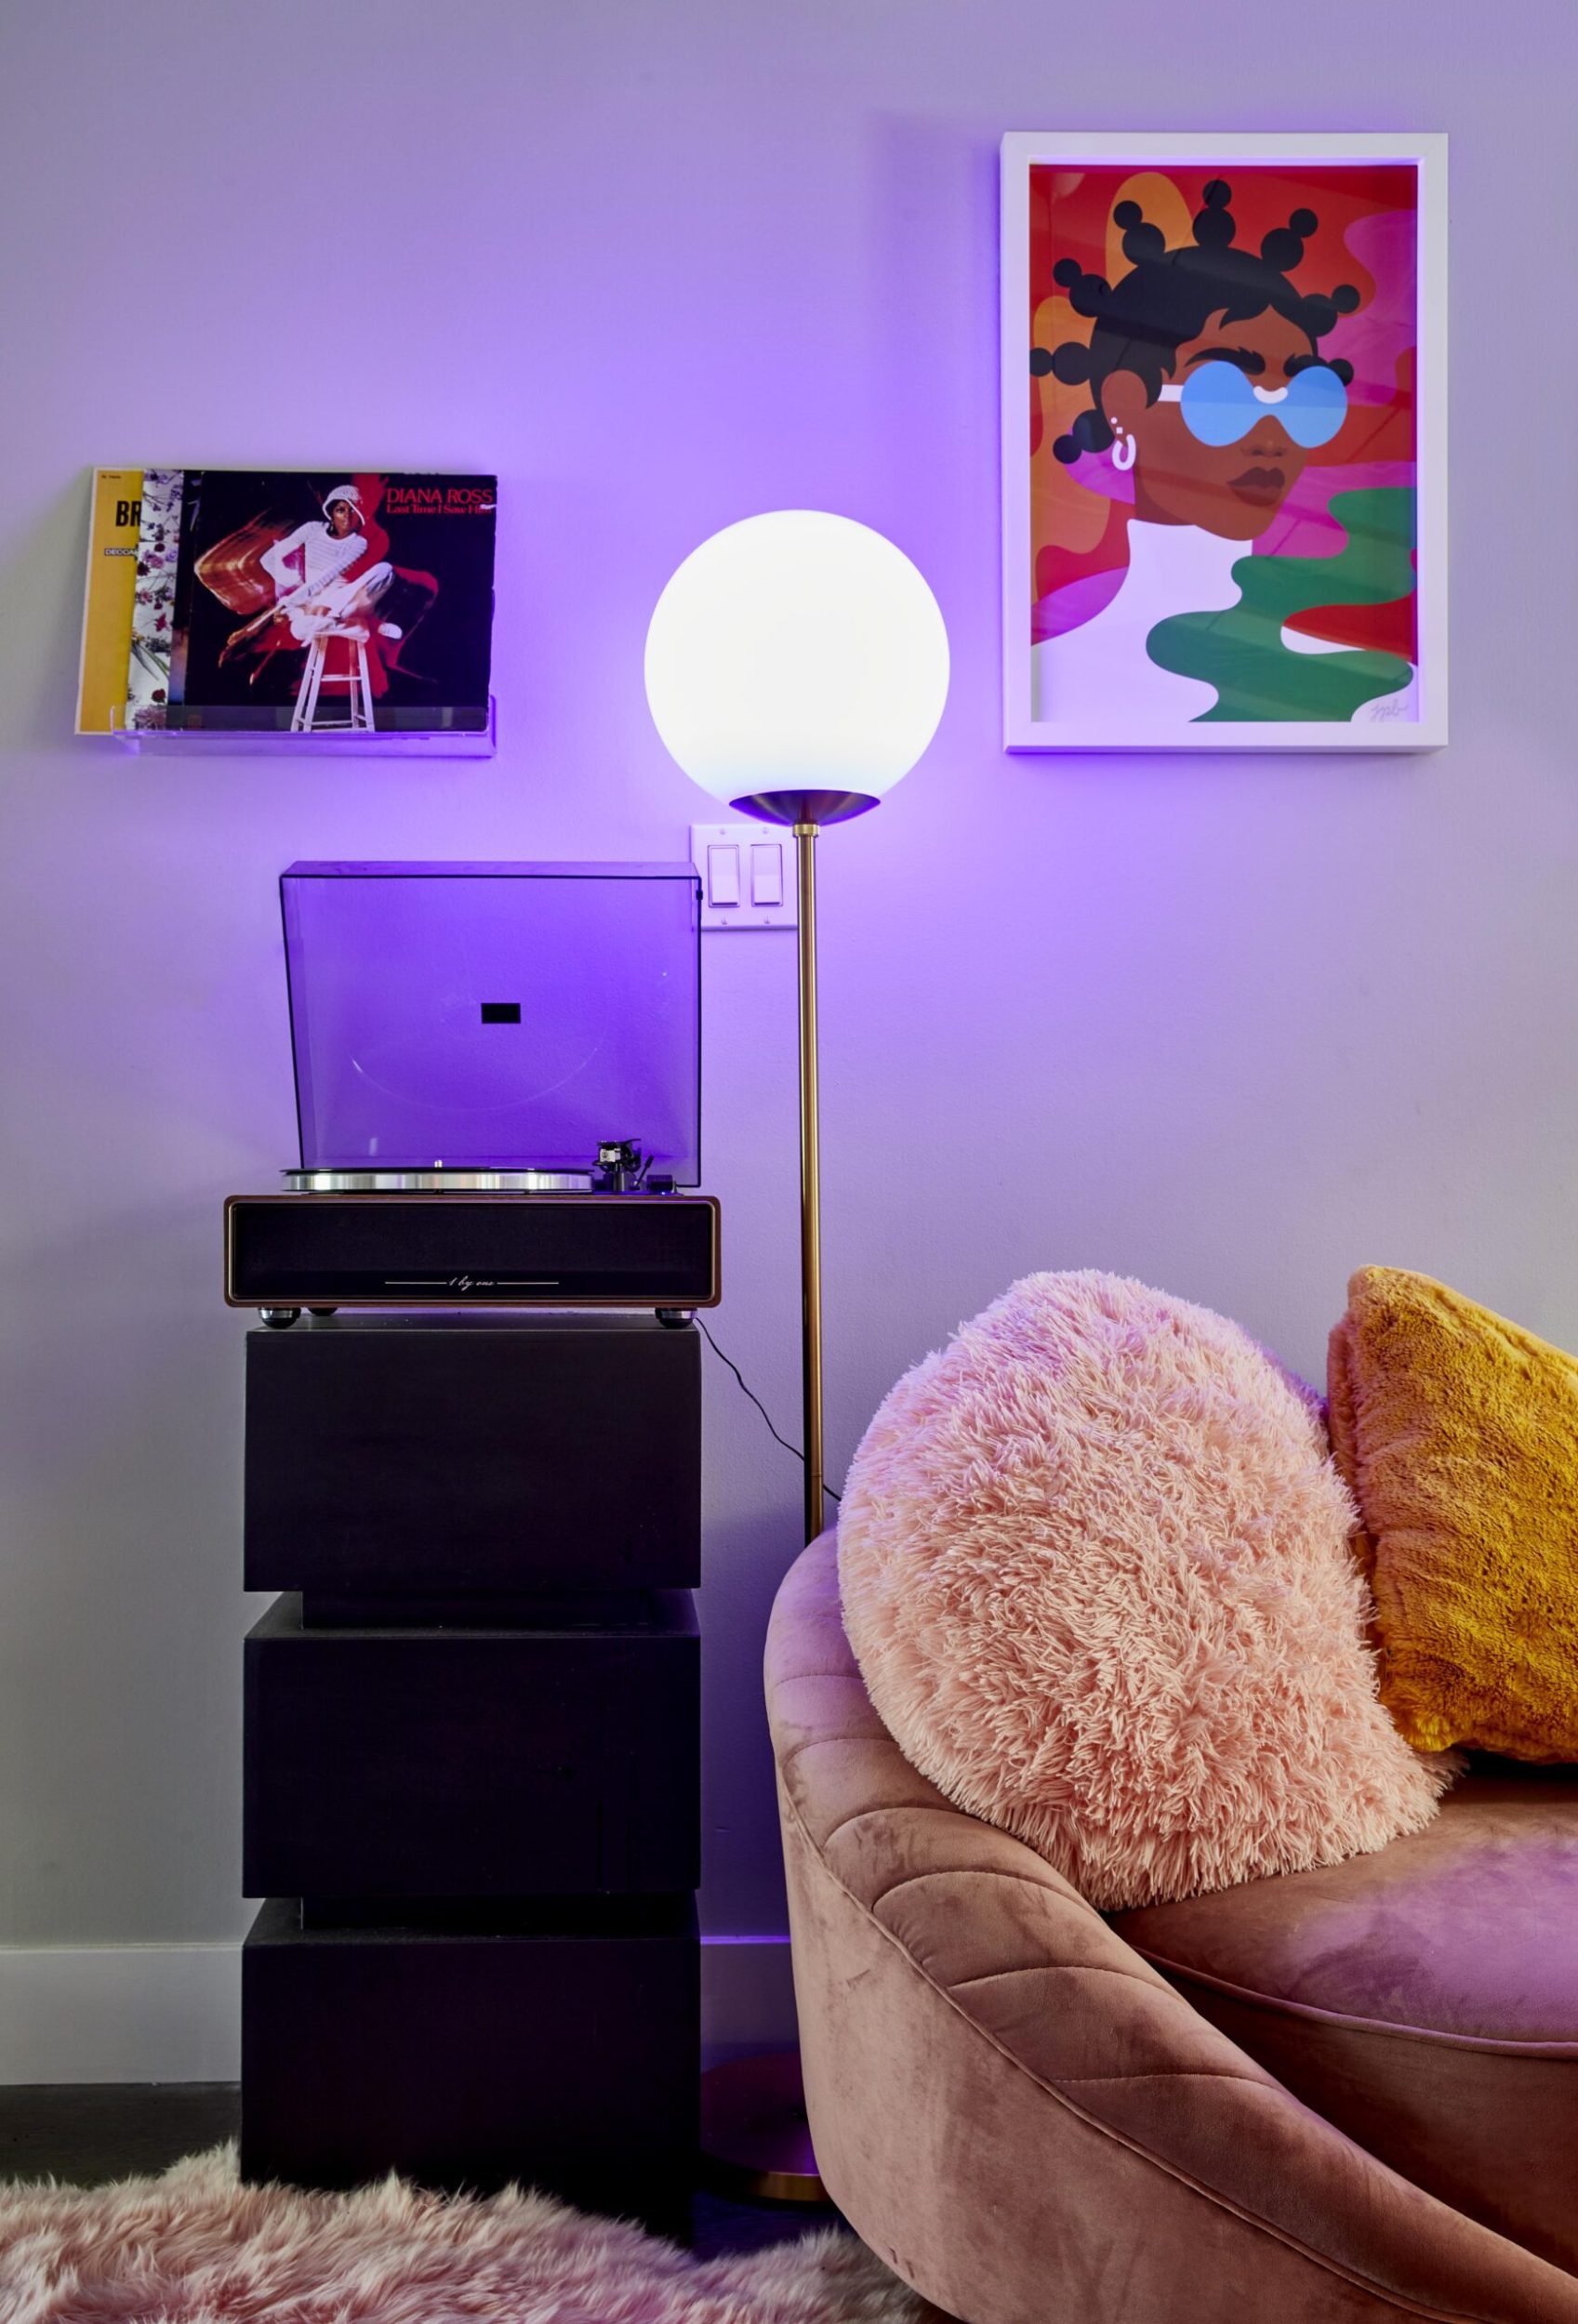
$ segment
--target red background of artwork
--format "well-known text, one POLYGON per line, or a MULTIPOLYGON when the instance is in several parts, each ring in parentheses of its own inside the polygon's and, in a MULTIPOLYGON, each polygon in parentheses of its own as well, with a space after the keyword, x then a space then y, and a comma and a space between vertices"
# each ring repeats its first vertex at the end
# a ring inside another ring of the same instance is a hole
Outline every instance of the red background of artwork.
MULTIPOLYGON (((1121 164, 1063 168, 1047 162, 1029 170, 1028 322, 1034 345, 1036 311, 1047 298, 1067 297, 1052 276, 1057 259, 1072 256, 1085 271, 1105 276, 1112 206, 1138 174, 1163 176, 1179 191, 1191 217, 1203 206, 1203 189, 1213 178, 1227 179, 1237 246, 1253 250, 1299 206, 1314 210, 1319 222, 1291 279, 1300 290, 1328 293, 1343 283, 1359 290, 1360 306, 1320 342, 1325 352, 1359 354, 1348 419, 1337 438, 1318 456, 1326 495, 1348 482, 1373 481, 1374 469, 1412 467, 1415 457, 1413 326, 1393 353, 1366 366, 1359 352, 1383 290, 1394 303, 1404 287, 1412 318, 1417 284, 1382 284, 1345 240, 1351 227, 1372 218, 1417 210, 1417 172, 1412 164, 1151 164, 1139 157, 1121 164), (1329 471, 1345 467, 1367 475, 1332 480, 1329 471)), ((1099 540, 1083 548, 1032 531, 1032 599, 1040 601, 1075 582, 1122 570, 1127 564, 1128 505, 1113 498, 1099 540)), ((1417 659, 1414 596, 1389 605, 1313 609, 1292 623, 1327 637, 1417 659)), ((1038 381, 1029 384, 1031 463, 1047 482, 1032 498, 1032 527, 1058 488, 1043 430, 1038 381)), ((1256 546, 1261 553, 1308 551, 1308 539, 1293 539, 1300 512, 1291 501, 1256 546)), ((1065 303, 1066 337, 1082 333, 1065 303)), ((1066 469, 1068 489, 1089 490, 1066 469)), ((1334 550, 1341 537, 1333 529, 1325 547, 1334 550)))

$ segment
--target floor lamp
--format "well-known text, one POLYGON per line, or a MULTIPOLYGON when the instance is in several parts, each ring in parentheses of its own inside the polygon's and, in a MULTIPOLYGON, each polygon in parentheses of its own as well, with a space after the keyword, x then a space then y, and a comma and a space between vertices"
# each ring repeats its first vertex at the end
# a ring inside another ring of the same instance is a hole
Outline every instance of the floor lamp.
MULTIPOLYGON (((656 726, 674 759, 701 786, 732 809, 791 829, 796 843, 802 1419, 805 1540, 825 1525, 816 857, 818 830, 874 808, 931 743, 947 697, 949 664, 946 627, 928 585, 902 551, 871 529, 832 513, 786 509, 749 518, 709 537, 680 565, 661 595, 650 625, 645 654, 645 686, 656 726)), ((798 2057, 792 2052, 737 2059, 703 2077, 703 2148, 715 2179, 726 2191, 793 2200, 823 2199, 805 2120, 798 2057)))
POLYGON ((749 518, 711 536, 683 561, 663 591, 651 621, 645 653, 646 693, 656 727, 672 756, 701 786, 734 810, 791 829, 797 851, 802 1423, 805 1538, 813 1539, 825 1525, 816 944, 816 842, 820 829, 870 810, 919 759, 935 734, 948 688, 948 645, 942 616, 926 581, 901 550, 870 528, 831 513, 789 509, 749 518))

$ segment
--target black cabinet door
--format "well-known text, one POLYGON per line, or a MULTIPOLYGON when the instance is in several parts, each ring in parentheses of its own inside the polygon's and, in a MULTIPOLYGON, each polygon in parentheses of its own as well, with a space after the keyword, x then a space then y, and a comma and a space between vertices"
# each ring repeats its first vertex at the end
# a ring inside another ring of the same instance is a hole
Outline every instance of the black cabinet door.
POLYGON ((249 1895, 481 1897, 691 1890, 699 1879, 699 1647, 689 1592, 652 1592, 617 1625, 525 1630, 304 1629, 298 1598, 282 1597, 249 1634, 245 1653, 244 1887, 249 1895))
POLYGON ((348 2188, 393 2170, 429 2185, 486 2189, 515 2181, 617 2215, 638 2214, 670 2232, 684 2217, 696 2143, 699 1951, 690 1897, 552 1907, 490 1934, 460 1934, 398 1926, 303 1931, 294 1900, 270 1899, 243 1948, 243 2177, 348 2188))
POLYGON ((692 1588, 699 1582, 701 1438, 700 1339, 694 1327, 668 1330, 650 1317, 556 1316, 537 1321, 459 1315, 424 1322, 411 1317, 351 1316, 246 1335, 245 1586, 344 1595, 692 1588))

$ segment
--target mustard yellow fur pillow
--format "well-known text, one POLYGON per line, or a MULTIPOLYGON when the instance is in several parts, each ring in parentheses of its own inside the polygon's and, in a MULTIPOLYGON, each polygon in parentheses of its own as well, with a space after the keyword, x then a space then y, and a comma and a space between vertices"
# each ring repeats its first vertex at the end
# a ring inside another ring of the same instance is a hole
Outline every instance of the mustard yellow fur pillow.
POLYGON ((1426 1276, 1372 1266, 1351 1277, 1346 1314, 1330 1337, 1330 1429, 1336 1461, 1359 1505, 1363 1531, 1355 1539, 1375 1598, 1381 1697, 1408 1742, 1426 1751, 1464 1744, 1530 1761, 1578 1761, 1578 1360, 1426 1276))

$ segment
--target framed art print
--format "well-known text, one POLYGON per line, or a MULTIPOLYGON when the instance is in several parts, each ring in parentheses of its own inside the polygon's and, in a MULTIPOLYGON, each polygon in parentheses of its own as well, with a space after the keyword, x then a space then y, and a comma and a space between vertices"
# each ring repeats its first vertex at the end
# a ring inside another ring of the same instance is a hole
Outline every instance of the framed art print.
POLYGON ((1418 749, 1446 741, 1445 324, 1445 140, 1443 137, 1012 135, 1002 140, 1001 329, 1005 746, 1013 749, 1418 749))

